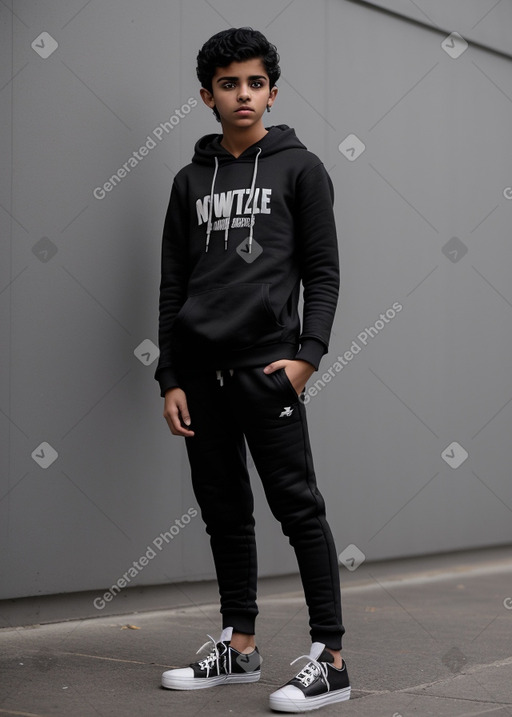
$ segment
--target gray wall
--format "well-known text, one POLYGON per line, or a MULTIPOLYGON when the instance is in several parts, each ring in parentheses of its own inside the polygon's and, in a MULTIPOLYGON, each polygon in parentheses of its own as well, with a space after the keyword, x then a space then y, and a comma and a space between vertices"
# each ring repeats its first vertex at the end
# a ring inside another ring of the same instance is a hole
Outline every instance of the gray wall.
MULTIPOLYGON (((264 31, 281 52, 283 74, 270 122, 291 124, 308 147, 322 157, 334 181, 342 265, 342 292, 332 343, 308 405, 317 470, 339 551, 350 568, 354 561, 411 555, 512 542, 511 421, 512 413, 510 371, 512 308, 510 269, 512 79, 510 49, 511 4, 487 1, 417 2, 358 3, 346 0, 237 2, 233 0, 18 2, 0 3, 1 36, 0 97, 2 137, 0 307, 2 346, 0 389, 0 490, 1 598, 107 588, 131 569, 130 584, 152 584, 213 576, 208 544, 195 509, 183 443, 168 433, 154 374, 161 229, 174 174, 190 159, 195 139, 220 127, 200 100, 195 74, 195 52, 209 35, 228 26, 251 25, 264 31), (93 194, 150 138, 149 149, 110 192, 93 194), (470 41, 464 53, 459 40, 444 40, 454 30, 470 41)), ((255 476, 261 572, 267 575, 295 571, 294 555, 270 515, 255 476)))

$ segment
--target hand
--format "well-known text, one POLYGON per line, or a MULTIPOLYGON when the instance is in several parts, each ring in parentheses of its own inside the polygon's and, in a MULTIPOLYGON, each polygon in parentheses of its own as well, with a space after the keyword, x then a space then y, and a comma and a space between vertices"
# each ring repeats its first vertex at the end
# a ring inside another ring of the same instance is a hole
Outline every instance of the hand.
POLYGON ((297 394, 300 395, 310 377, 314 374, 315 369, 311 364, 306 361, 293 359, 281 359, 271 363, 264 368, 264 373, 270 374, 277 370, 284 368, 286 374, 297 394))
POLYGON ((188 427, 191 423, 187 404, 186 395, 182 389, 176 387, 166 391, 164 399, 164 416, 173 435, 188 437, 194 436, 194 432, 186 428, 182 425, 182 421, 188 427))

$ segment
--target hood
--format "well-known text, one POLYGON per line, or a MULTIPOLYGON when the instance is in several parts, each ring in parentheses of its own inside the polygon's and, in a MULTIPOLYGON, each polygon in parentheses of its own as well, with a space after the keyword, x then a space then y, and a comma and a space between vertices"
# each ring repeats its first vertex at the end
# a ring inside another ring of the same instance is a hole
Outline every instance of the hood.
MULTIPOLYGON (((269 156, 290 149, 306 149, 305 145, 298 139, 293 128, 283 125, 269 127, 266 135, 259 141, 249 147, 236 159, 221 145, 222 135, 218 134, 204 135, 196 144, 192 162, 197 164, 213 166, 209 205, 209 214, 206 231, 205 252, 208 252, 212 226, 213 201, 217 174, 222 164, 231 161, 253 162, 254 166, 249 196, 249 203, 252 199, 256 183, 258 168, 258 161, 261 156, 269 156)), ((254 203, 252 207, 250 228, 248 244, 248 254, 252 251, 254 224, 254 203)), ((229 227, 229 220, 226 225, 224 237, 224 250, 228 249, 229 227)))
MULTIPOLYGON (((250 146, 238 157, 237 161, 244 160, 253 161, 259 147, 263 156, 271 155, 292 148, 306 149, 305 145, 298 139, 293 128, 283 125, 277 125, 266 128, 268 132, 260 141, 250 146)), ((192 162, 204 165, 213 165, 216 156, 220 164, 224 160, 233 160, 233 156, 221 145, 222 134, 208 134, 198 140, 195 146, 192 162)))

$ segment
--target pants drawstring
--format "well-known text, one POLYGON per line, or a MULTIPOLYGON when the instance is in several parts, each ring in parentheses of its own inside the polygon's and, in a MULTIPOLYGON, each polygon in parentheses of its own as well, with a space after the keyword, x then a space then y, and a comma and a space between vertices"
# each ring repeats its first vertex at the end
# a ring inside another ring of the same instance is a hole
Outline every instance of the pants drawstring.
MULTIPOLYGON (((224 386, 224 378, 223 371, 222 369, 220 370, 216 370, 216 377, 220 384, 220 388, 224 386)), ((231 377, 232 377, 234 373, 234 369, 229 369, 228 371, 231 377)))

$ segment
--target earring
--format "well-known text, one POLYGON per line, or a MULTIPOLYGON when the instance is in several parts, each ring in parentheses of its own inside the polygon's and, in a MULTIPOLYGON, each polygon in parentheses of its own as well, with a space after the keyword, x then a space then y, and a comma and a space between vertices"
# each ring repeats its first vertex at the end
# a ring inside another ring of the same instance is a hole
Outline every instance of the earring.
POLYGON ((270 112, 271 110, 271 106, 269 105, 266 106, 267 112, 270 112))

